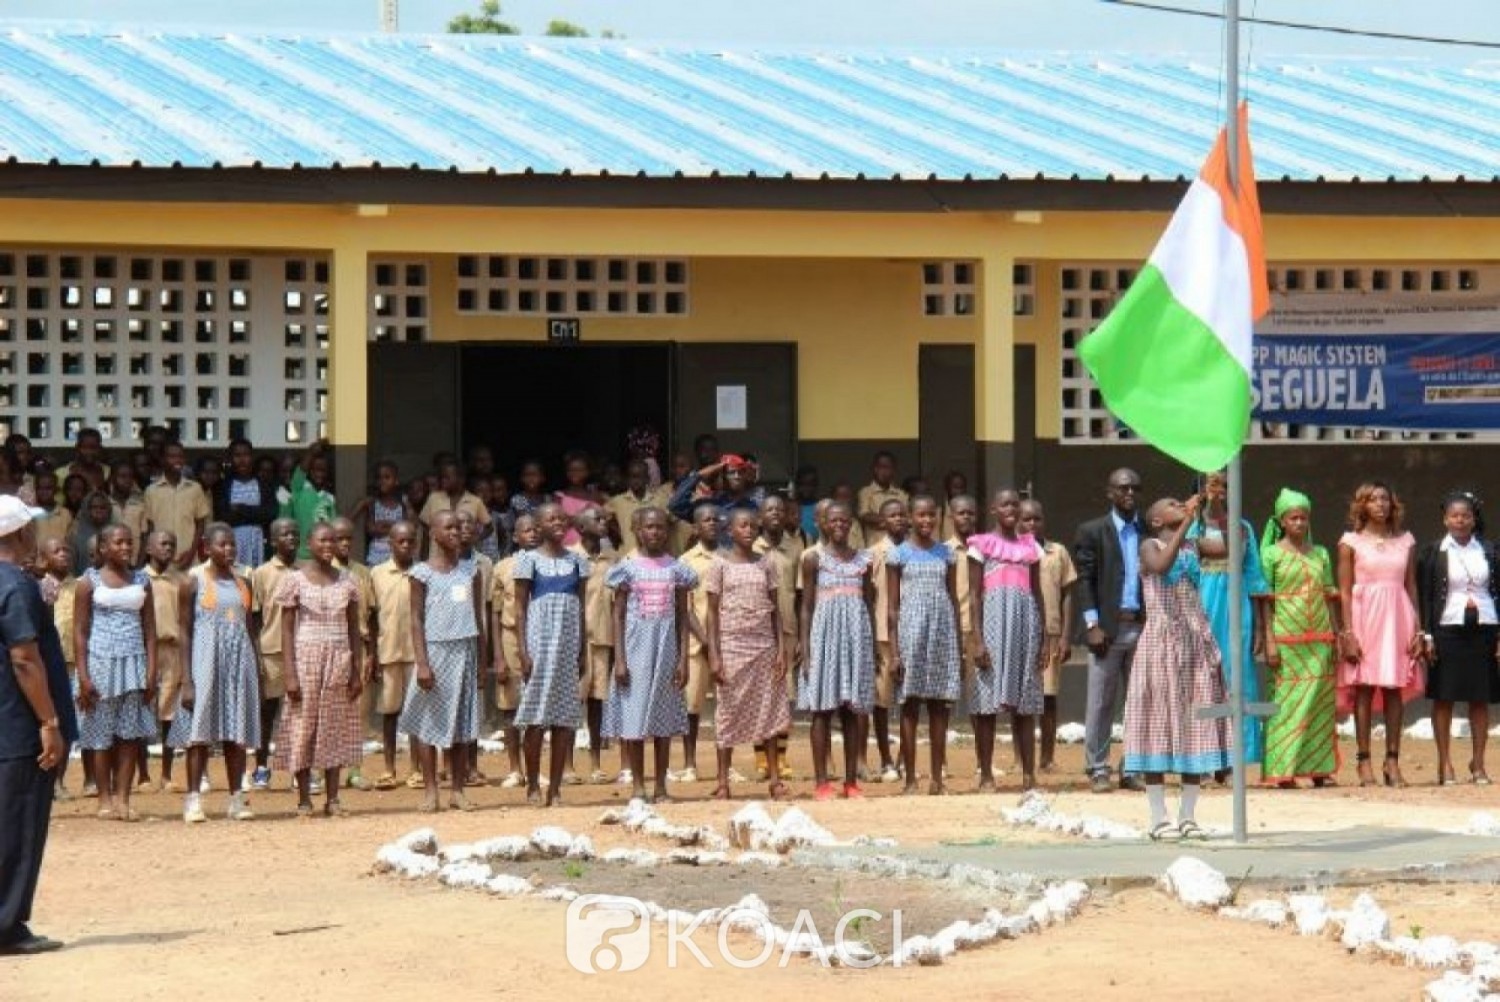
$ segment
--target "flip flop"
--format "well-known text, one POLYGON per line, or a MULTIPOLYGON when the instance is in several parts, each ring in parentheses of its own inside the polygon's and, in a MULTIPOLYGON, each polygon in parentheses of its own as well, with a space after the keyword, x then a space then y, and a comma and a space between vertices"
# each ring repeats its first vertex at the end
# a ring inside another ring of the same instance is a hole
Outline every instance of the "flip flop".
POLYGON ((374 785, 374 789, 384 791, 393 790, 397 788, 399 784, 397 779, 393 773, 384 773, 375 780, 374 785))
POLYGON ((1164 821, 1154 826, 1147 834, 1152 842, 1171 841, 1173 836, 1181 837, 1179 827, 1169 822, 1164 821))
POLYGON ((1188 819, 1180 822, 1178 826, 1179 837, 1183 840, 1202 841, 1207 841, 1208 835, 1194 820, 1188 819))

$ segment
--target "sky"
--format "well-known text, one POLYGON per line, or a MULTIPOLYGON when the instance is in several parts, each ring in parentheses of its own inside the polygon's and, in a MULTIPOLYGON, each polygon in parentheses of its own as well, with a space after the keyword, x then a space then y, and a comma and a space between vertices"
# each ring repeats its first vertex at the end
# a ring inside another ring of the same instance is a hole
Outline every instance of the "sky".
MULTIPOLYGON (((1218 22, 1117 6, 1098 0, 507 0, 503 15, 528 33, 541 33, 550 18, 565 18, 595 31, 612 28, 634 41, 682 42, 701 45, 763 45, 984 47, 1005 49, 1187 53, 1216 57, 1222 44, 1218 22)), ((136 26, 248 31, 377 31, 379 0, 0 0, 0 20, 42 18, 136 26)), ((1432 0, 1242 0, 1242 14, 1385 31, 1454 36, 1500 43, 1500 25, 1493 16, 1497 0, 1443 0, 1439 19, 1432 0)), ((1382 41, 1266 27, 1246 28, 1244 41, 1257 63, 1300 54, 1406 56, 1456 63, 1500 59, 1500 49, 1382 41)), ((399 0, 403 33, 440 32, 453 14, 477 9, 479 0, 399 0)), ((1221 11, 1216 0, 1159 0, 1166 5, 1221 11)))

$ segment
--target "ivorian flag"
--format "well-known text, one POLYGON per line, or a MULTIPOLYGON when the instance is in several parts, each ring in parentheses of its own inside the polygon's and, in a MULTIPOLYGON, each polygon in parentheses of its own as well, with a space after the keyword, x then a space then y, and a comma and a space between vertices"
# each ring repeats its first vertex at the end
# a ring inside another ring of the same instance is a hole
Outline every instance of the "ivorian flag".
POLYGON ((1218 471, 1239 451, 1247 433, 1251 412, 1252 326, 1269 308, 1261 222, 1249 142, 1247 108, 1242 104, 1238 112, 1239 186, 1237 194, 1228 181, 1227 130, 1221 129, 1215 146, 1144 267, 1105 321, 1079 343, 1078 353, 1093 376, 1111 413, 1141 438, 1196 471, 1218 471))

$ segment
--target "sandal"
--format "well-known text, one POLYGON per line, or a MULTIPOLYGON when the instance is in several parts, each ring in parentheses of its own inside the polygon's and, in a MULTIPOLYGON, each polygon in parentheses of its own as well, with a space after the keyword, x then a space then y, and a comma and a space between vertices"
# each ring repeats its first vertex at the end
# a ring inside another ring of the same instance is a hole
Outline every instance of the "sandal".
POLYGON ((392 773, 387 772, 378 777, 374 783, 374 788, 377 790, 387 791, 396 789, 399 785, 396 776, 392 773))
POLYGON ((140 822, 142 819, 140 814, 132 807, 127 807, 117 815, 117 819, 123 822, 130 823, 140 822))
POLYGON ((1174 836, 1180 836, 1179 827, 1167 821, 1163 821, 1152 827, 1148 834, 1149 839, 1154 842, 1171 841, 1174 836))
POLYGON ((1185 819, 1179 823, 1178 828, 1179 837, 1183 840, 1207 841, 1209 835, 1192 819, 1185 819))
POLYGON ((1356 761, 1360 787, 1372 787, 1377 785, 1370 762, 1371 757, 1370 752, 1356 752, 1356 761))
POLYGON ((349 811, 343 807, 338 799, 333 799, 326 802, 323 812, 326 817, 331 818, 340 818, 349 816, 349 811))
POLYGON ((476 805, 471 802, 464 794, 456 793, 449 797, 448 807, 453 810, 464 812, 471 812, 476 809, 476 805))
POLYGON ((433 814, 441 812, 438 797, 434 796, 425 799, 418 809, 419 813, 428 814, 433 814))
POLYGON ((299 803, 296 808, 296 816, 299 818, 307 819, 312 817, 314 809, 312 803, 299 803))
POLYGON ((1489 776, 1483 771, 1471 771, 1471 784, 1478 786, 1488 786, 1492 785, 1489 776))
POLYGON ((1400 772, 1399 763, 1399 752, 1387 752, 1383 763, 1382 774, 1386 786, 1396 788, 1406 788, 1408 784, 1400 772))

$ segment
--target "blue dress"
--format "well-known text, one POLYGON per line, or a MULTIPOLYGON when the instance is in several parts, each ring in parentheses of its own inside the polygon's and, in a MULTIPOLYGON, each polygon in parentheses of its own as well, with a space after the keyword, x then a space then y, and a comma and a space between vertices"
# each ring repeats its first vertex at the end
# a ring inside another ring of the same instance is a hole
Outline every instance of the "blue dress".
POLYGON ((115 589, 107 585, 97 569, 89 568, 83 576, 92 584, 92 621, 87 643, 88 675, 98 694, 97 703, 80 720, 80 746, 89 751, 107 751, 118 741, 146 740, 157 736, 158 726, 153 708, 145 699, 148 666, 143 629, 142 608, 149 598, 149 580, 143 571, 134 570, 130 584, 115 589))
POLYGON ((804 678, 798 689, 798 709, 811 712, 828 712, 846 708, 859 715, 868 715, 875 703, 875 651, 871 614, 864 595, 871 570, 870 551, 856 549, 848 561, 840 560, 829 546, 817 552, 816 601, 809 631, 809 650, 804 653, 804 678))
POLYGON ((409 576, 425 585, 424 624, 427 660, 435 679, 431 689, 421 689, 415 668, 411 673, 397 729, 424 744, 446 749, 478 739, 480 715, 478 692, 479 626, 475 618, 474 588, 478 586, 478 571, 473 561, 460 561, 451 569, 440 572, 427 562, 414 565, 409 576))
POLYGON ((886 566, 898 568, 901 585, 897 640, 903 670, 899 700, 918 699, 957 700, 961 690, 961 655, 953 602, 947 587, 948 573, 956 558, 948 546, 938 541, 925 550, 908 540, 893 548, 885 558, 886 566))
POLYGON ((682 691, 676 684, 675 675, 679 659, 676 601, 678 593, 697 587, 697 574, 671 557, 651 558, 639 553, 612 566, 606 577, 607 588, 628 590, 623 646, 629 682, 622 687, 611 672, 608 698, 603 709, 602 735, 627 740, 645 740, 687 733, 687 715, 682 691))
POLYGON ((176 748, 227 743, 253 748, 260 744, 260 706, 259 669, 247 622, 251 601, 249 585, 237 574, 234 583, 210 578, 205 570, 194 570, 194 624, 189 668, 195 695, 193 710, 175 713, 167 743, 176 748))
MULTIPOLYGON (((1264 576, 1254 532, 1249 522, 1241 520, 1246 548, 1241 576, 1244 582, 1242 608, 1243 633, 1241 647, 1244 670, 1244 697, 1247 702, 1259 701, 1260 696, 1259 674, 1252 656, 1253 632, 1252 596, 1269 594, 1269 587, 1264 576)), ((1200 556, 1199 563, 1201 573, 1198 588, 1202 605, 1223 658, 1222 670, 1225 691, 1230 689, 1229 597, 1228 558, 1204 559, 1200 556)), ((1261 719, 1247 716, 1244 721, 1243 737, 1246 763, 1259 763, 1263 756, 1263 725, 1261 719)), ((1193 521, 1186 539, 1219 538, 1223 534, 1215 527, 1206 527, 1202 521, 1193 521)))
POLYGON ((524 641, 533 665, 531 677, 524 685, 515 719, 516 727, 540 726, 577 729, 581 724, 580 676, 579 667, 582 613, 581 592, 590 572, 588 558, 570 550, 555 558, 538 549, 518 552, 512 572, 514 581, 529 581, 531 586, 524 641))

